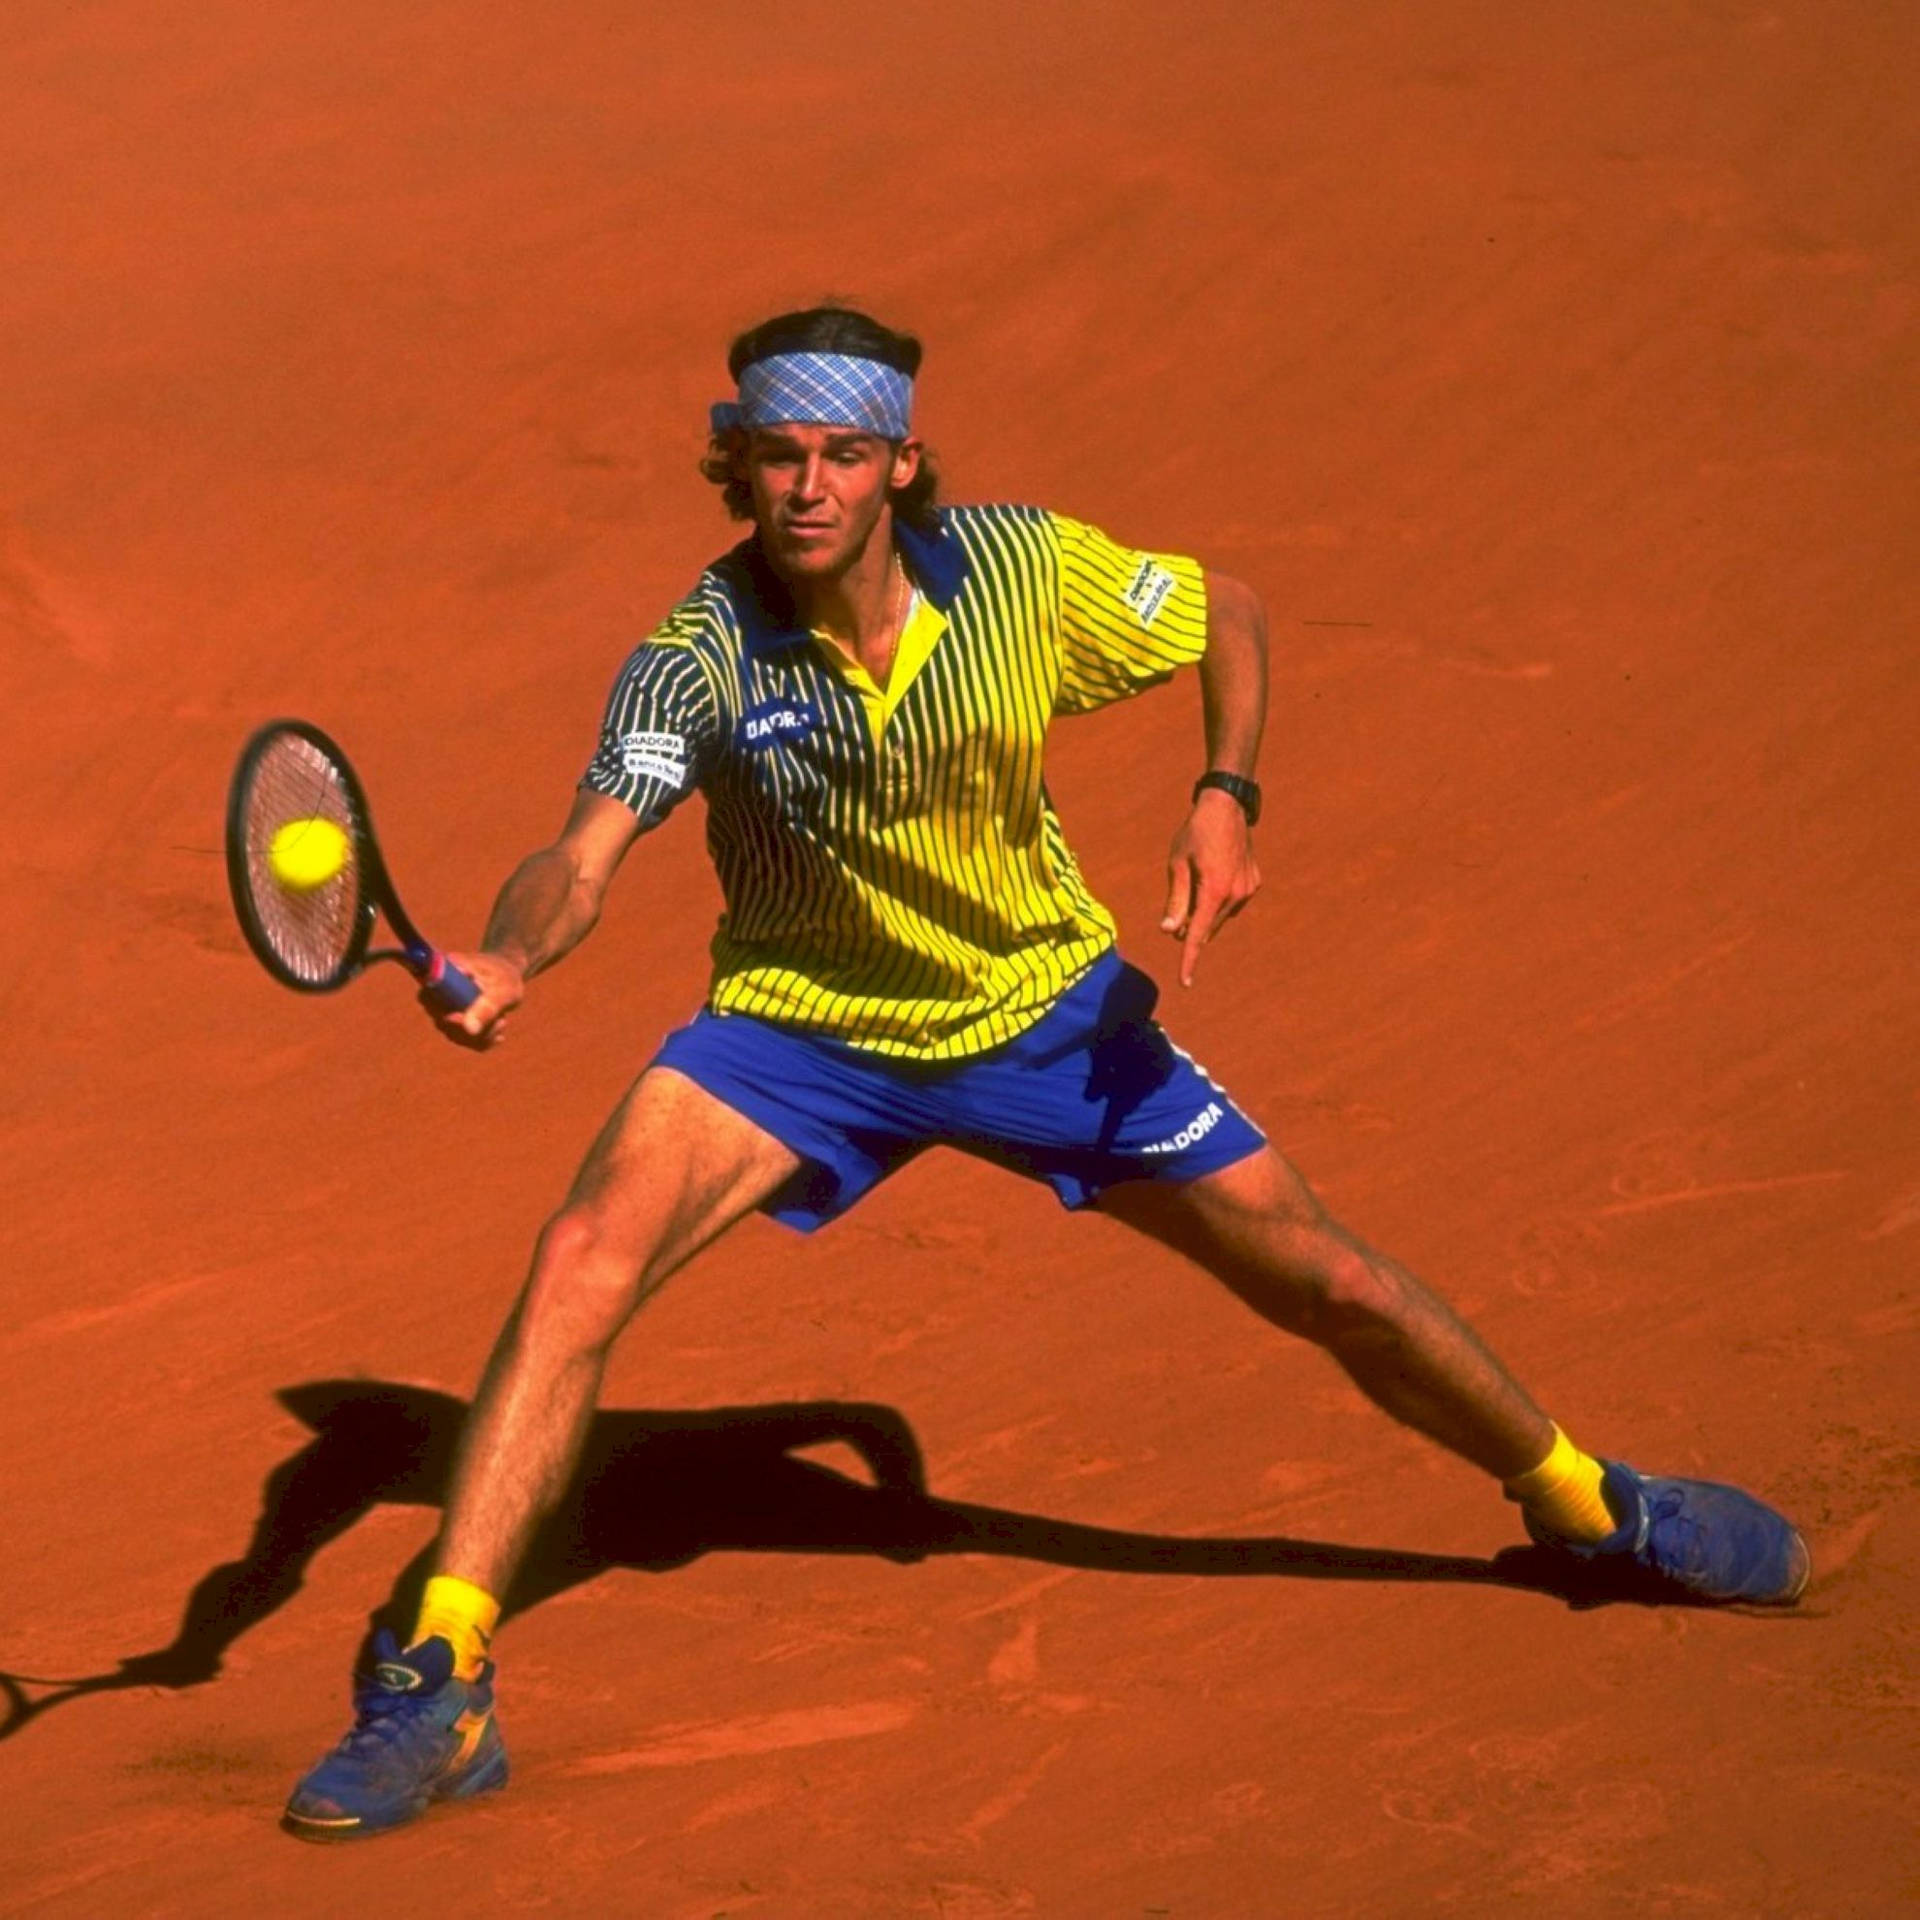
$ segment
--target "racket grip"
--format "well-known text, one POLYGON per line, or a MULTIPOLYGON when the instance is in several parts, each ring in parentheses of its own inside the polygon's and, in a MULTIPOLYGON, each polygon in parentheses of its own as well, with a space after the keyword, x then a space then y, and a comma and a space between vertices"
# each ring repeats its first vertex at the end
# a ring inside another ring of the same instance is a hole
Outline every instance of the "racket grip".
POLYGON ((479 987, 465 972, 452 963, 436 948, 409 949, 409 955, 421 980, 426 999, 442 1012, 458 1012, 471 1005, 479 996, 479 987))

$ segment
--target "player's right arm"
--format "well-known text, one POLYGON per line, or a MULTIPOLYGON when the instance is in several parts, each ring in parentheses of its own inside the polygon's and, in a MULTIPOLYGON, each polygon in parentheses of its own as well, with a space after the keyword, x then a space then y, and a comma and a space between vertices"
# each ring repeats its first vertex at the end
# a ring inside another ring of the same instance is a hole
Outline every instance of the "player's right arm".
POLYGON ((627 659, 609 696, 597 748, 558 840, 525 859, 506 882, 492 910, 479 952, 449 956, 473 978, 481 994, 468 1008, 442 1019, 449 1036, 467 1045, 494 1045, 533 976, 558 962, 594 929, 610 882, 635 838, 659 824, 694 789, 713 756, 720 731, 718 708, 706 675, 686 639, 704 617, 697 595, 627 659))
POLYGON ((443 1016, 445 1026, 465 1038, 493 1045, 503 1036, 504 1017, 523 1000, 527 981, 571 952, 597 923, 606 891, 625 854, 642 829, 640 819, 625 805, 598 793, 581 790, 558 840, 524 859, 503 886, 490 915, 480 951, 452 956, 480 988, 479 998, 463 1010, 443 1016))

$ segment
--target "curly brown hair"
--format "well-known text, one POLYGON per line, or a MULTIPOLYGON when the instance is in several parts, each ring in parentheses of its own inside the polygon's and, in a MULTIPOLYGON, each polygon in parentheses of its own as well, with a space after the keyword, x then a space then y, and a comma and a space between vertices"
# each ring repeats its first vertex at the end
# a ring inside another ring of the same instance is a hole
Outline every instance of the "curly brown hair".
MULTIPOLYGON (((728 370, 736 382, 746 367, 777 354, 812 351, 844 354, 878 361, 913 378, 922 360, 922 345, 916 337, 889 329, 867 315, 841 303, 831 302, 773 317, 737 336, 728 352, 728 370)), ((721 489, 725 509, 737 521, 754 519, 751 485, 736 473, 734 462, 744 437, 738 430, 713 436, 699 467, 703 477, 721 489)), ((914 479, 892 493, 894 514, 920 531, 932 532, 937 523, 938 477, 933 458, 924 449, 914 479)))

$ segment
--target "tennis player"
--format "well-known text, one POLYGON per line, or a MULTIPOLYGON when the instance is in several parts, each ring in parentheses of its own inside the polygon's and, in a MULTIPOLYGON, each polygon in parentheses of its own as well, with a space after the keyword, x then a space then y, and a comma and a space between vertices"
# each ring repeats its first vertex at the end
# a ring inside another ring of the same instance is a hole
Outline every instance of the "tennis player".
POLYGON ((1617 1568, 1649 1598, 1791 1604, 1811 1573, 1805 1543, 1782 1517, 1733 1487, 1645 1475, 1580 1450, 1433 1291, 1336 1221, 1225 1090, 1173 1045, 1153 1019, 1156 988, 1115 952, 1115 921, 1085 886, 1042 781, 1048 727, 1199 668, 1206 732, 1191 808, 1173 838, 1162 927, 1190 984, 1206 944, 1256 893, 1257 759, 1266 703, 1265 616, 1249 588, 1176 555, 1130 549, 1070 517, 1021 506, 943 507, 911 416, 920 344, 857 312, 829 306, 770 319, 732 344, 736 396, 714 409, 706 472, 753 534, 717 561, 618 673, 598 745, 561 836, 507 879, 478 950, 454 955, 482 993, 446 1026, 467 1045, 495 1042, 530 982, 586 937, 625 853, 697 789, 725 902, 706 1007, 666 1040, 591 1147, 568 1198, 540 1233, 529 1277, 476 1394, 420 1615, 405 1649, 383 1635, 356 1687, 353 1729, 295 1788, 284 1823, 312 1840, 365 1836, 505 1784, 508 1763, 494 1712, 490 1638, 528 1541, 573 1479, 609 1350, 638 1306, 677 1268, 751 1209, 812 1232, 929 1145, 957 1147, 1049 1185, 1069 1208, 1096 1207, 1195 1259, 1277 1327, 1320 1345, 1382 1411, 1474 1464, 1519 1505, 1532 1538, 1575 1561, 1617 1568))

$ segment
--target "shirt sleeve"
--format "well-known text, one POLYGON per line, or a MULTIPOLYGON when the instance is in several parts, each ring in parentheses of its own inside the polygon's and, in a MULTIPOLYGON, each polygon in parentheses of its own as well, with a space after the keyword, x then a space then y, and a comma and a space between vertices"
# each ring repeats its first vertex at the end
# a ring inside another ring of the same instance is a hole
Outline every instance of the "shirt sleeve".
POLYGON ((638 815, 643 831, 657 826, 705 779, 715 755, 720 731, 718 707, 702 663, 682 638, 684 607, 631 654, 618 674, 608 698, 597 748, 581 781, 581 787, 619 801, 638 815))
POLYGON ((1203 569, 1191 558, 1124 548, 1098 530, 1061 515, 1049 515, 1060 550, 1060 632, 1064 671, 1054 705, 1055 713, 1083 713, 1141 692, 1202 657, 1206 642, 1206 593, 1203 569))

